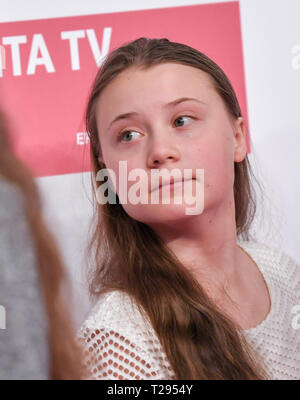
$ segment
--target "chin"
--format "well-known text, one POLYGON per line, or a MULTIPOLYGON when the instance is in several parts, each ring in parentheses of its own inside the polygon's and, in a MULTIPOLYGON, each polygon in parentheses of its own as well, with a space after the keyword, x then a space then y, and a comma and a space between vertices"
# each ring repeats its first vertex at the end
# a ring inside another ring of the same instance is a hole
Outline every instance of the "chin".
POLYGON ((152 224, 164 224, 180 222, 182 223, 187 220, 195 216, 186 214, 186 208, 192 207, 189 205, 183 205, 169 204, 147 205, 142 205, 138 204, 140 205, 132 206, 124 208, 127 214, 132 218, 143 223, 151 225, 152 224))

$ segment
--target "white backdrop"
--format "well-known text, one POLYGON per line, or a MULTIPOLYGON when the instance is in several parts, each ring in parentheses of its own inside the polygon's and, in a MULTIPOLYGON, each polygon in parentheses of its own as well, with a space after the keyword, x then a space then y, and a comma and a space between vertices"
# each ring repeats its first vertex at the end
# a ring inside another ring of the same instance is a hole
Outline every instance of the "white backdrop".
MULTIPOLYGON (((258 215, 254 225, 254 230, 259 240, 267 244, 281 248, 298 261, 300 261, 300 247, 298 242, 300 222, 300 214, 297 207, 297 201, 300 194, 300 186, 298 182, 300 137, 300 26, 299 22, 300 8, 300 0, 240 0, 241 21, 249 122, 252 147, 250 158, 256 174, 263 187, 263 198, 258 203, 258 215)), ((88 295, 84 277, 84 251, 86 244, 87 231, 91 216, 90 172, 40 178, 37 179, 44 201, 44 211, 50 227, 56 237, 73 282, 74 294, 72 301, 75 319, 77 326, 81 323, 89 309, 88 295)), ((0 22, 17 21, 56 17, 82 15, 198 4, 224 2, 228 0, 181 0, 112 0, 108 1, 90 0, 46 0, 0 0, 0 22)))

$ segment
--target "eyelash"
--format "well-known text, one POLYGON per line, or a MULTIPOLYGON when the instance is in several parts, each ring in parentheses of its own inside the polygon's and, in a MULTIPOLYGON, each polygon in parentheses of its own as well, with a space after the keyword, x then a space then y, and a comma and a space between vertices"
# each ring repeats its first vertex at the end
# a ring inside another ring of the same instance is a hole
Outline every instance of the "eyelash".
MULTIPOLYGON (((117 138, 120 142, 122 138, 126 133, 133 131, 134 130, 123 130, 125 131, 121 131, 117 136, 117 138)), ((175 121, 180 118, 185 117, 191 118, 192 119, 196 119, 196 118, 190 115, 181 115, 177 117, 174 121, 175 121)))

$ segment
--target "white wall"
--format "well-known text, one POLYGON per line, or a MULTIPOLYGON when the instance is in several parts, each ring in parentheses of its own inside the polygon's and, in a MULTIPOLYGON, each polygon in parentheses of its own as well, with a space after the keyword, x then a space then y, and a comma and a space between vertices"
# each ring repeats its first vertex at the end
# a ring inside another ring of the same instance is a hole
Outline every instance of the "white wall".
POLYGON ((264 233, 267 229, 271 233, 269 242, 283 248, 296 259, 300 260, 299 236, 300 220, 300 214, 298 210, 298 200, 300 195, 299 174, 300 160, 299 156, 300 144, 300 61, 295 58, 300 52, 300 48, 294 56, 291 51, 295 45, 300 44, 300 26, 299 22, 300 8, 300 0, 241 0, 240 4, 248 106, 251 136, 253 144, 253 152, 256 157, 260 175, 265 183, 266 211, 272 218, 264 220, 258 229, 258 233, 264 233), (273 219, 274 227, 270 224, 273 219))

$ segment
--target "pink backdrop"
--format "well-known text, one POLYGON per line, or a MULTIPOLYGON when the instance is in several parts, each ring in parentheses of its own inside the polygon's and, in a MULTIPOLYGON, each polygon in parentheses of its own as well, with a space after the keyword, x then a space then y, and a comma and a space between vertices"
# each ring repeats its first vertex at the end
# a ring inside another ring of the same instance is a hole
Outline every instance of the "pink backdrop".
MULTIPOLYGON (((237 93, 246 122, 248 122, 242 44, 239 3, 235 2, 222 3, 114 13, 74 17, 4 23, 0 24, 0 42, 4 45, 6 56, 6 64, 0 80, 2 94, 0 101, 14 123, 16 150, 20 157, 27 162, 37 176, 47 176, 85 171, 89 171, 89 153, 85 144, 87 140, 84 131, 83 117, 89 89, 101 60, 114 48, 128 41, 143 36, 152 38, 163 37, 190 45, 205 53, 221 66, 231 81, 237 93)), ((248 150, 251 145, 248 139, 248 150)))

